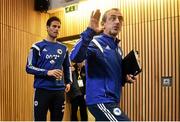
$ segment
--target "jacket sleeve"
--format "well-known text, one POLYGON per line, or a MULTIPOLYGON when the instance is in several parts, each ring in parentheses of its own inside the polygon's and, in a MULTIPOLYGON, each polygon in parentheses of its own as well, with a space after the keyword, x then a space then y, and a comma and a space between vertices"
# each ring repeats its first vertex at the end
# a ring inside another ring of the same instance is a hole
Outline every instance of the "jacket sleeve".
POLYGON ((40 75, 45 76, 47 75, 48 70, 39 68, 38 69, 37 62, 40 55, 40 48, 38 46, 34 45, 33 45, 30 50, 27 61, 26 68, 26 72, 30 74, 36 75, 40 75))
POLYGON ((65 60, 64 58, 63 67, 64 76, 65 84, 66 84, 70 83, 71 85, 72 81, 72 74, 70 66, 70 62, 69 55, 68 51, 66 51, 65 60))
POLYGON ((70 59, 74 62, 79 63, 83 61, 83 60, 87 58, 88 52, 88 48, 89 44, 93 38, 94 35, 96 35, 96 32, 90 28, 87 28, 81 35, 81 37, 79 41, 77 43, 72 50, 70 55, 70 59))

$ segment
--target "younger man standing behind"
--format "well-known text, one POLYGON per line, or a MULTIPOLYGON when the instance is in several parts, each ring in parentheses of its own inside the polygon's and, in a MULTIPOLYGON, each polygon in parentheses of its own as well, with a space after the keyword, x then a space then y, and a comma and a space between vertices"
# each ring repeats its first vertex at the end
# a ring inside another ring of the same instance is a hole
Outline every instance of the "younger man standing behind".
POLYGON ((59 18, 55 17, 50 17, 52 18, 49 18, 46 25, 47 27, 47 32, 48 34, 46 38, 41 41, 34 44, 32 46, 29 54, 27 63, 26 68, 27 73, 35 75, 34 76, 34 86, 35 90, 34 103, 34 120, 37 121, 46 121, 46 115, 47 117, 48 108, 50 111, 50 117, 51 121, 61 121, 63 117, 64 111, 64 103, 65 99, 64 94, 64 89, 67 93, 70 89, 70 85, 71 81, 70 76, 70 64, 68 52, 67 47, 59 42, 56 41, 57 36, 59 32, 61 26, 61 22, 59 18))

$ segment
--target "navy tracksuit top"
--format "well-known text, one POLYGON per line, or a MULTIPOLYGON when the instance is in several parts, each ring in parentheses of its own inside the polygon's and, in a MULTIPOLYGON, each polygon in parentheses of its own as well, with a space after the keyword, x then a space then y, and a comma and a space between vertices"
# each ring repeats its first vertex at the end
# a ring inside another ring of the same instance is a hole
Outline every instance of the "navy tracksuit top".
POLYGON ((86 62, 86 101, 88 105, 96 104, 101 103, 107 103, 114 102, 119 103, 122 84, 122 52, 118 45, 119 40, 116 37, 115 39, 104 34, 99 35, 95 36, 96 33, 91 28, 87 28, 81 35, 81 37, 79 41, 74 47, 71 52, 70 57, 70 59, 74 62, 82 62, 84 59, 86 62), (96 39, 96 43, 92 40, 96 39))
POLYGON ((32 45, 31 49, 29 54, 27 63, 26 68, 27 73, 33 74, 35 76, 34 79, 34 88, 41 88, 49 90, 64 90, 65 88, 65 84, 69 83, 73 80, 70 79, 72 78, 70 68, 70 62, 67 47, 61 43, 59 42, 51 42, 44 40, 43 40, 32 45), (51 76, 47 76, 47 74, 48 70, 52 70, 54 69, 59 69, 63 70, 64 76, 62 79, 56 79, 55 77, 51 76))

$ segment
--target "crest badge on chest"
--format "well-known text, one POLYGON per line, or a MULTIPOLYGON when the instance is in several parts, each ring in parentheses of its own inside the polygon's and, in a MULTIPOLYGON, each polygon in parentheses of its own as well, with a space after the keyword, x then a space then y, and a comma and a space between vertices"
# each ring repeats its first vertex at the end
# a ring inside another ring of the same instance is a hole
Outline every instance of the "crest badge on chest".
POLYGON ((64 52, 60 49, 57 49, 57 53, 60 55, 64 52))

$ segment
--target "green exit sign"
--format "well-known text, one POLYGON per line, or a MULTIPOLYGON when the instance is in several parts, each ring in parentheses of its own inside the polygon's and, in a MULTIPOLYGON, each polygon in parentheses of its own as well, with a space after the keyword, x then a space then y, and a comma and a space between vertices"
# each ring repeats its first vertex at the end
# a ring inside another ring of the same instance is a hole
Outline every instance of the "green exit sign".
POLYGON ((71 12, 77 10, 78 6, 79 5, 73 5, 66 7, 65 10, 66 13, 71 12))

